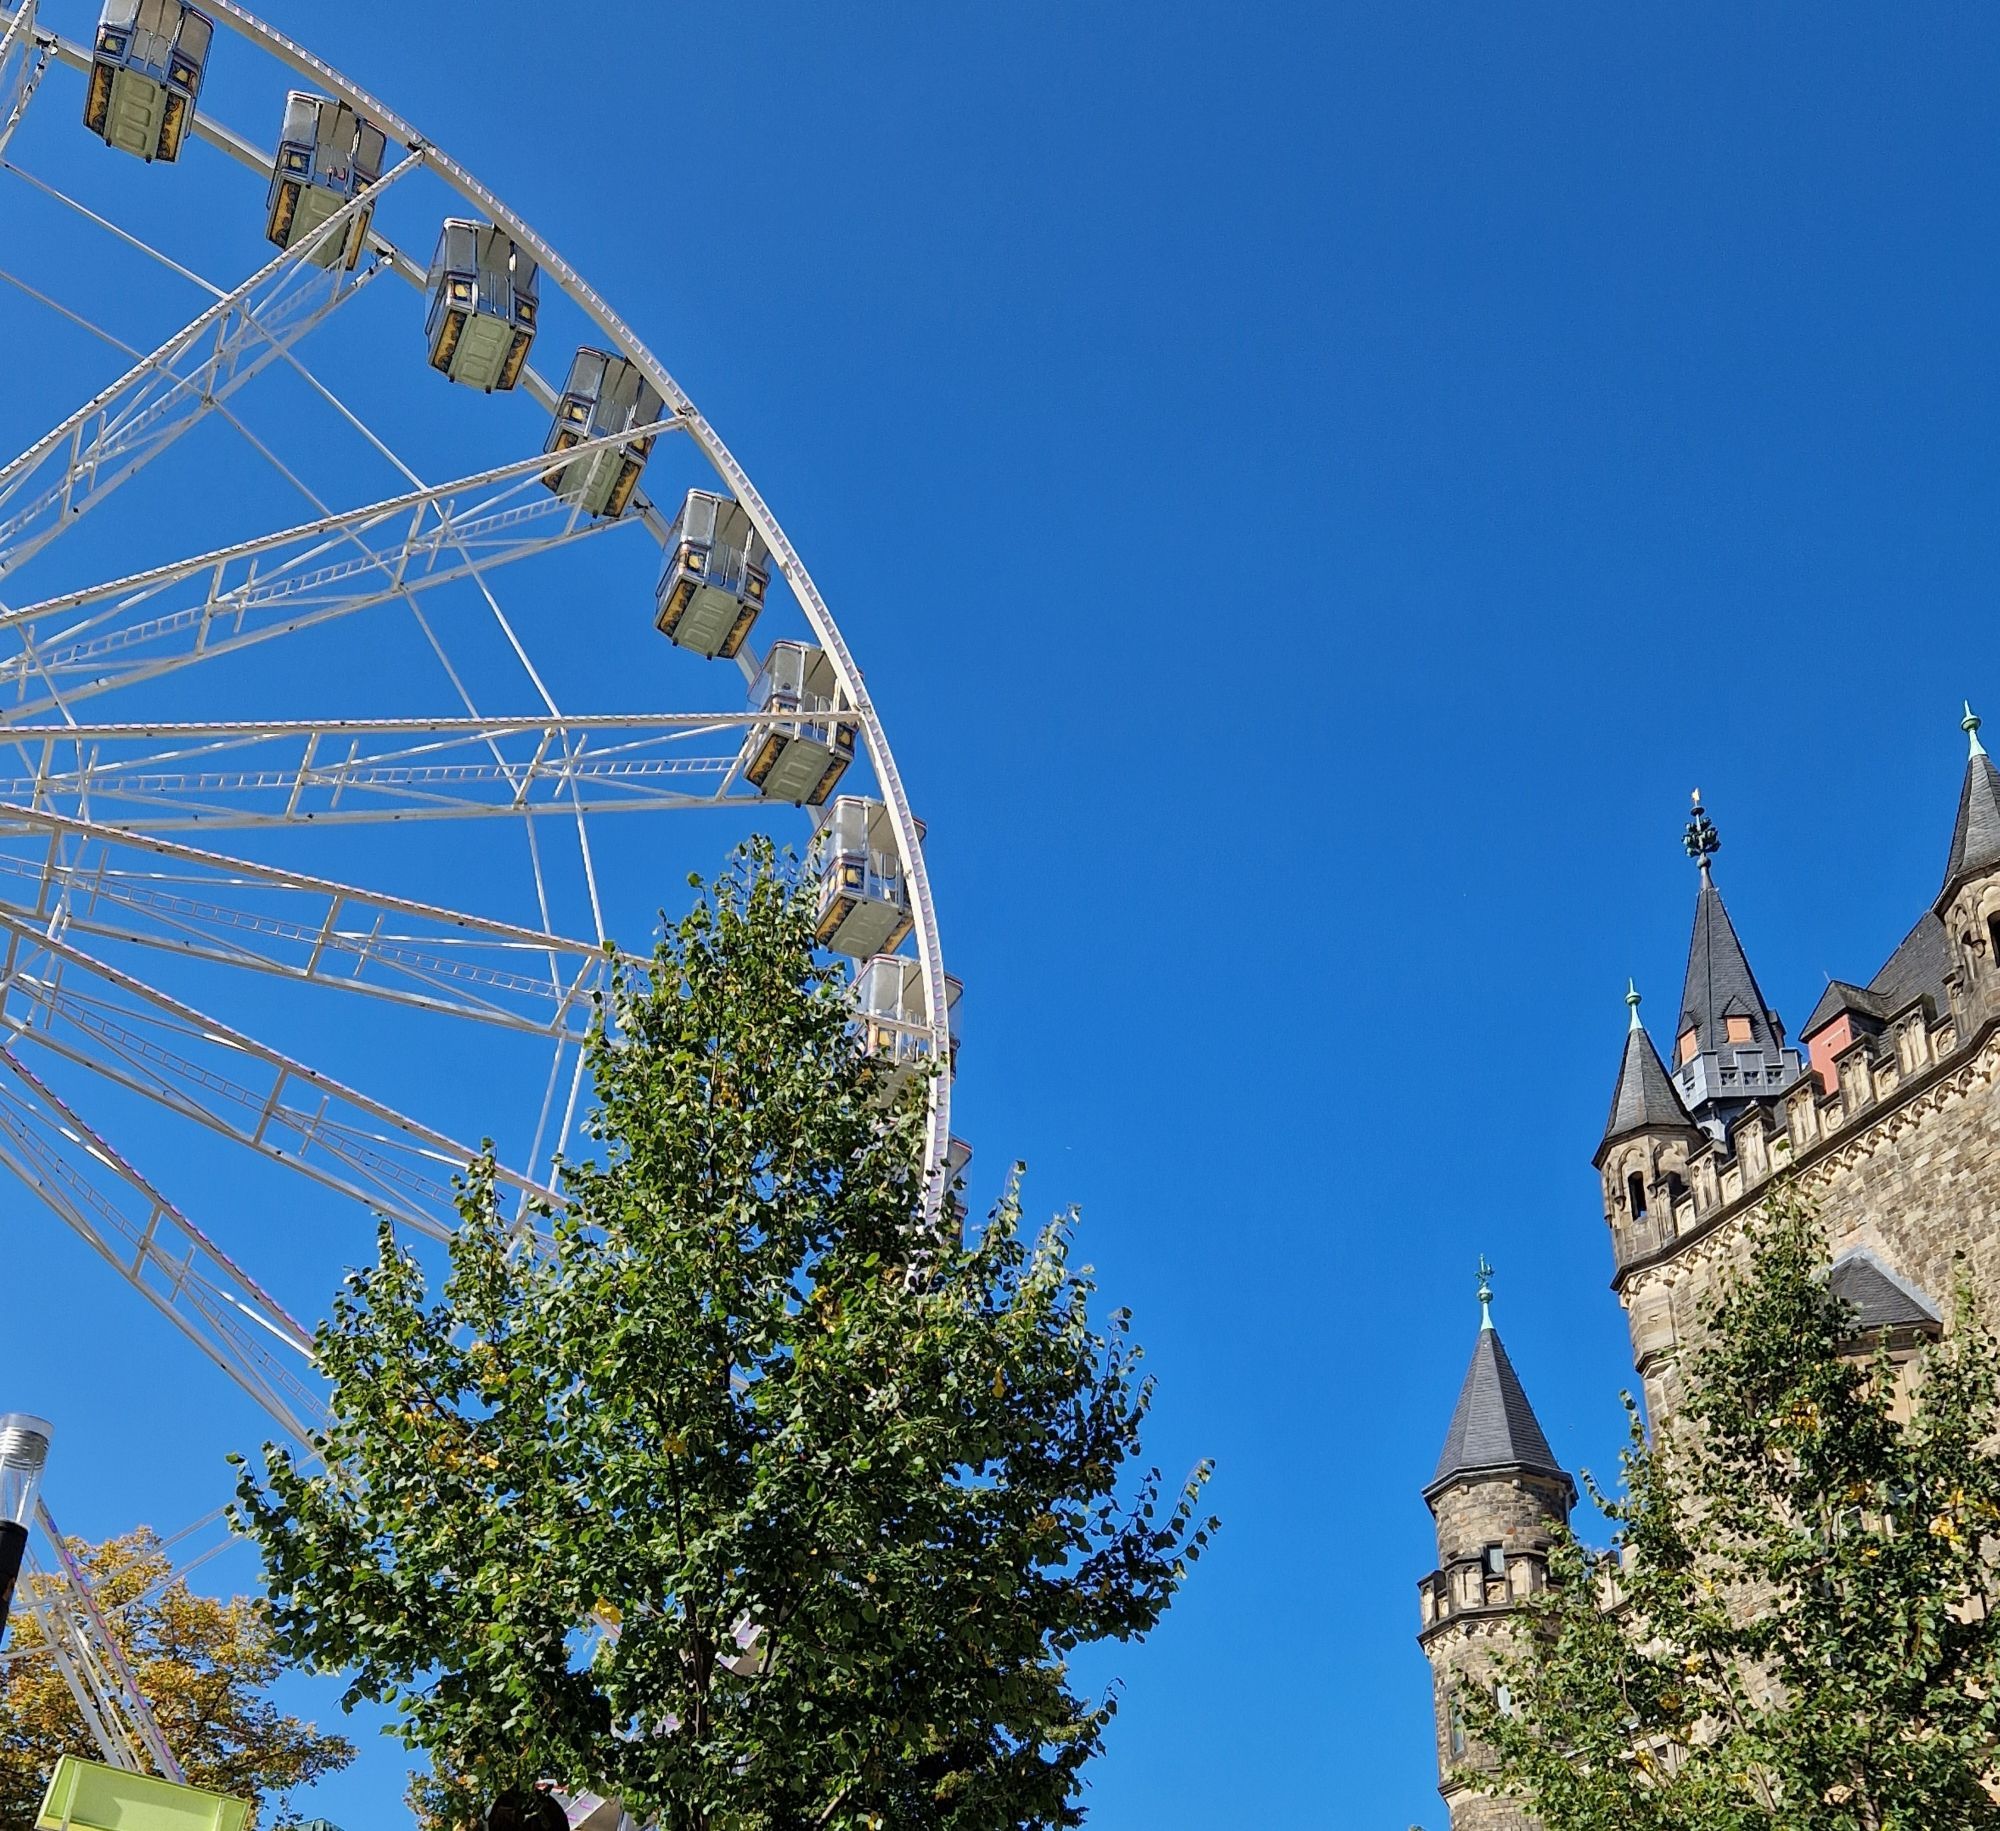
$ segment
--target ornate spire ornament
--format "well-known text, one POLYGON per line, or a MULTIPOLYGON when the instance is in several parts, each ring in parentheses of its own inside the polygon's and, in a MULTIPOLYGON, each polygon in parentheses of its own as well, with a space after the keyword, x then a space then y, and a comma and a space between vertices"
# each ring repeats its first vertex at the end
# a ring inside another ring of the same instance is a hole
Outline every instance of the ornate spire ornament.
POLYGON ((1640 1006, 1642 1002, 1642 995, 1637 992, 1635 981, 1628 978, 1628 991, 1624 998, 1630 1010, 1629 1031, 1639 1031, 1643 1028, 1640 1016, 1640 1006))
POLYGON ((1968 734, 1971 756, 1976 757, 1983 756, 1987 754, 1978 734, 1983 721, 1973 712, 1967 700, 1964 706, 1964 716, 1961 722, 1961 729, 1968 734))
POLYGON ((1699 789, 1693 791, 1691 817, 1684 834, 1684 847, 1690 857, 1695 859, 1704 875, 1708 873, 1711 859, 1720 847, 1719 836, 1703 805, 1699 789))
POLYGON ((1493 1270, 1482 1253, 1478 1268, 1480 1282, 1477 1293, 1482 1312, 1481 1330, 1490 1330, 1493 1326, 1490 1309, 1493 1293, 1491 1285, 1493 1270))

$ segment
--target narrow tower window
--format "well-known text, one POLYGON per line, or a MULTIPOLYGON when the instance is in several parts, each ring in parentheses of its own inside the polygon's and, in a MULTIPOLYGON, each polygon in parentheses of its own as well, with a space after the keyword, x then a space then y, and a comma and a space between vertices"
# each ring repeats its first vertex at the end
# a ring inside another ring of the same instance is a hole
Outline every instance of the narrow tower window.
POLYGON ((1647 1216, 1647 1202, 1644 1178, 1636 1170, 1627 1177, 1627 1194, 1630 1213, 1635 1221, 1644 1220, 1647 1216))
POLYGON ((1993 957, 2000 961, 2000 913, 1988 918, 1987 926, 1989 939, 1993 949, 1993 957))
POLYGON ((1484 1569, 1487 1576, 1497 1578, 1506 1576, 1506 1569, 1504 1545, 1497 1541, 1484 1546, 1482 1554, 1484 1569))

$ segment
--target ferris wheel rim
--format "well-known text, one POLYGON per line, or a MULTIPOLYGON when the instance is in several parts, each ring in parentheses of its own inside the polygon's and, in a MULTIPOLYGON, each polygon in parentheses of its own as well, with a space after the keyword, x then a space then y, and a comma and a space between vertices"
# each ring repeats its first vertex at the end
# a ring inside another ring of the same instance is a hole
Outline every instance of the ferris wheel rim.
MULTIPOLYGON (((422 133, 415 124, 298 41, 233 0, 200 0, 212 20, 366 117, 452 190, 526 249, 558 288, 657 389, 671 416, 668 423, 688 433, 704 458, 748 514, 790 586, 805 620, 833 666, 839 686, 852 710, 893 834, 910 898, 915 948, 936 1060, 945 1060, 950 1047, 949 993, 934 902, 918 821, 860 666, 797 549, 739 460, 655 353, 552 243, 471 171, 422 133)), ((948 1069, 929 1076, 927 1138, 927 1206, 934 1216, 945 1213, 949 1179, 951 1075, 948 1069)), ((36 0, 0 9, 8 43, 25 22, 62 63, 87 69, 90 55, 73 41, 40 30, 36 0)), ((268 154, 199 109, 191 131, 241 163, 268 172, 268 154)), ((376 229, 370 242, 402 279, 422 287, 425 270, 376 229)))

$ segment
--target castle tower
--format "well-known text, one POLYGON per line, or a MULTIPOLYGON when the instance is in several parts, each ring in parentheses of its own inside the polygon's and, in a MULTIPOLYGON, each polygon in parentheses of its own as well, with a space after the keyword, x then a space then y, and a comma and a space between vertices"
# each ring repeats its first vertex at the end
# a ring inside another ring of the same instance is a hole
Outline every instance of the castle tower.
POLYGON ((2000 775, 1979 739, 1980 720, 1967 705, 1962 727, 1968 735, 1970 749, 1945 876, 1933 909, 1945 928, 1949 967, 1946 986, 1962 1034, 1971 1031, 2000 1009, 2000 775))
POLYGON ((1804 1065, 1797 1051, 1787 1047, 1782 1022, 1763 997, 1712 876, 1712 860, 1721 843, 1696 791, 1683 845, 1699 866, 1699 887, 1681 1008, 1672 1055, 1673 1075, 1686 1110, 1719 1142, 1753 1104, 1774 1102, 1799 1076, 1804 1065))
POLYGON ((1471 1791, 1482 1766, 1481 1750, 1468 1740, 1456 1699, 1467 1685, 1490 1683, 1495 1648, 1513 1633, 1521 1605, 1546 1586, 1548 1555, 1554 1528, 1565 1521, 1577 1498, 1573 1481, 1556 1460, 1491 1320, 1490 1269, 1481 1261, 1481 1326, 1435 1475, 1423 1494, 1436 1522, 1438 1566, 1420 1585, 1420 1644, 1432 1665, 1441 1792, 1450 1810, 1452 1831, 1532 1831, 1532 1822, 1514 1804, 1471 1791))
POLYGON ((1688 1195, 1689 1158, 1706 1137, 1689 1111, 1640 1019, 1641 994, 1629 982, 1626 1000, 1630 1013, 1625 1044, 1605 1131, 1593 1161, 1603 1181, 1605 1212, 1619 1263, 1655 1249, 1674 1235, 1673 1207, 1688 1195))

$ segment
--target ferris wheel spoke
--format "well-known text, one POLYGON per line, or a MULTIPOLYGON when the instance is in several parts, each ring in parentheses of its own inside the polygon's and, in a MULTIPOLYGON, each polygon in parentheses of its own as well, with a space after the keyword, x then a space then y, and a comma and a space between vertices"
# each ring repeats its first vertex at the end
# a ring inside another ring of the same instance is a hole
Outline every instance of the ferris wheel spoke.
POLYGON ((310 258, 389 185, 421 161, 414 155, 210 307, 0 471, 0 577, 44 548, 287 350, 385 269, 373 264, 350 274, 338 264, 322 270, 310 258))
POLYGON ((35 773, 0 779, 0 802, 65 813, 123 830, 154 832, 279 825, 375 824, 413 820, 646 812, 715 806, 727 797, 748 803, 755 797, 732 793, 748 738, 769 716, 753 712, 359 721, 250 721, 171 725, 78 725, 14 727, 5 734, 35 773))
POLYGON ((578 1040, 585 1034, 612 963, 603 946, 339 883, 28 809, 0 807, 0 825, 46 836, 34 853, 0 853, 0 894, 46 933, 139 946, 534 1034, 578 1040))
POLYGON ((305 1372, 312 1364, 311 1337, 274 1298, 251 1279, 70 1105, 7 1049, 0 1054, 0 1159, 72 1230, 232 1379, 285 1430, 302 1441, 325 1420, 324 1399, 305 1372))
MULTIPOLYGON (((0 928, 8 937, 0 1015, 17 1051, 30 1043, 435 1239, 450 1238, 457 1221, 455 1181, 480 1155, 476 1150, 191 1007, 115 966, 40 932, 0 904, 0 928)), ((554 1190, 501 1166, 495 1180, 520 1200, 561 1206, 554 1190)))
POLYGON ((0 636, 19 644, 19 653, 0 661, 0 694, 11 701, 5 717, 15 722, 364 611, 469 579, 482 585, 482 573, 592 537, 622 524, 592 517, 541 487, 539 457, 234 545, 0 613, 0 636), (179 586, 199 584, 195 601, 171 602, 179 586))
POLYGON ((36 91, 52 55, 52 47, 39 39, 35 31, 35 5, 29 0, 6 23, 4 34, 0 34, 0 155, 5 150, 36 91))

